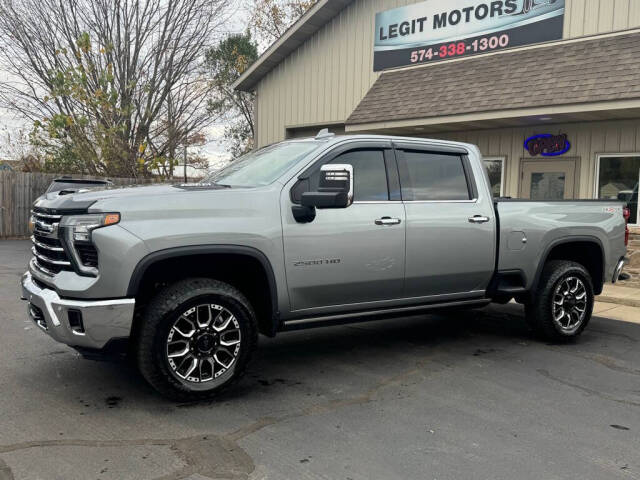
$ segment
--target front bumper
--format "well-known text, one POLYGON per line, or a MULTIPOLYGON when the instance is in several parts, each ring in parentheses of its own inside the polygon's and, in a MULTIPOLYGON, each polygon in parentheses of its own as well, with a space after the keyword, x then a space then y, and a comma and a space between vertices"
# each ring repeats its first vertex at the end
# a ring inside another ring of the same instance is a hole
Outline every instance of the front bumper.
POLYGON ((31 273, 27 272, 22 276, 22 299, 29 302, 28 313, 30 317, 38 327, 57 341, 75 347, 82 347, 90 349, 101 349, 112 340, 129 337, 133 320, 135 300, 129 298, 87 301, 60 298, 56 291, 39 285, 33 279, 31 273))

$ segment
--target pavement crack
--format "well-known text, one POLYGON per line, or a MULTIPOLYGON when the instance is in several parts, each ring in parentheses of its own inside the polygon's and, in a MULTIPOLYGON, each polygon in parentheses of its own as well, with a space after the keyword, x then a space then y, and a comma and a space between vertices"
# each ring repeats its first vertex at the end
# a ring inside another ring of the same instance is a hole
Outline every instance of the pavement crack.
MULTIPOLYGON (((174 439, 141 439, 119 440, 98 440, 64 439, 33 441, 23 442, 0 446, 0 454, 4 454, 32 448, 61 447, 95 447, 167 446, 179 458, 184 462, 185 466, 175 471, 157 478, 156 480, 177 480, 196 474, 210 478, 222 478, 230 480, 247 480, 255 468, 253 460, 237 443, 230 438, 211 434, 206 434, 193 437, 174 439)), ((13 480, 13 475, 5 462, 0 459, 0 480, 13 480)))
POLYGON ((631 336, 626 334, 610 332, 611 331, 601 330, 596 328, 590 327, 589 330, 591 332, 605 335, 619 338, 623 338, 628 340, 634 343, 636 343, 640 342, 637 338, 631 336))
POLYGON ((237 441, 258 431, 270 425, 272 425, 294 417, 296 415, 288 414, 277 418, 273 417, 264 417, 257 420, 231 433, 226 435, 226 439, 227 438, 233 441, 237 441))
POLYGON ((548 347, 547 349, 556 353, 590 361, 597 363, 611 370, 632 375, 640 375, 640 369, 632 368, 626 366, 617 359, 608 355, 598 354, 581 353, 580 351, 575 352, 561 348, 548 347))
POLYGON ((327 402, 309 406, 294 412, 289 413, 276 417, 269 416, 261 418, 226 435, 225 438, 235 442, 259 431, 268 426, 284 422, 293 419, 311 415, 321 414, 333 411, 346 406, 366 404, 374 400, 375 395, 381 390, 390 385, 401 383, 405 379, 414 375, 420 372, 420 368, 415 368, 400 374, 385 378, 362 394, 356 395, 342 399, 335 399, 327 402))
POLYGON ((10 467, 0 458, 0 480, 14 480, 14 476, 10 467))
POLYGON ((583 358, 593 361, 602 365, 612 370, 624 373, 635 375, 640 375, 640 369, 630 368, 621 364, 618 360, 612 357, 600 354, 594 354, 592 355, 584 355, 583 358))
POLYGON ((640 402, 636 402, 629 400, 619 398, 578 384, 567 381, 553 375, 545 369, 538 369, 537 372, 547 378, 585 393, 599 397, 603 399, 631 406, 640 406, 640 402))
POLYGON ((63 447, 67 446, 86 447, 113 447, 136 446, 164 446, 171 445, 171 440, 148 439, 132 440, 94 440, 72 439, 57 439, 55 440, 48 440, 21 442, 13 444, 0 446, 0 454, 13 452, 26 449, 46 447, 63 447))

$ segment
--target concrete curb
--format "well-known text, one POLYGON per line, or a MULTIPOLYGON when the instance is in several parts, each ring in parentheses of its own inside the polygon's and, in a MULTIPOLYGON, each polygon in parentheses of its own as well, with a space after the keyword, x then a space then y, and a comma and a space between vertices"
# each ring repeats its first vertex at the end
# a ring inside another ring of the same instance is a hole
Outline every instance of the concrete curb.
POLYGON ((628 298, 623 298, 607 296, 598 296, 594 299, 598 302, 608 303, 621 305, 635 307, 640 307, 640 300, 636 299, 628 298))

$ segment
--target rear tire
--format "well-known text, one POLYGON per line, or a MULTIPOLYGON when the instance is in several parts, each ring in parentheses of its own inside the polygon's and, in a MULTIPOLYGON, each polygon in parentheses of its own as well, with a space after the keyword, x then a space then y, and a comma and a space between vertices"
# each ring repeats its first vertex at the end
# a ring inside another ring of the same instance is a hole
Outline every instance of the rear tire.
POLYGON ((228 387, 242 376, 257 342, 257 323, 255 314, 249 302, 239 290, 223 282, 205 278, 194 278, 180 281, 163 289, 152 299, 143 315, 139 332, 136 355, 139 369, 147 382, 163 395, 176 401, 189 401, 209 399, 228 387))
POLYGON ((548 340, 555 342, 567 341, 580 335, 590 321, 594 303, 594 297, 592 280, 587 270, 581 265, 575 262, 559 260, 552 260, 545 265, 532 302, 526 304, 525 309, 526 320, 536 333, 548 340))

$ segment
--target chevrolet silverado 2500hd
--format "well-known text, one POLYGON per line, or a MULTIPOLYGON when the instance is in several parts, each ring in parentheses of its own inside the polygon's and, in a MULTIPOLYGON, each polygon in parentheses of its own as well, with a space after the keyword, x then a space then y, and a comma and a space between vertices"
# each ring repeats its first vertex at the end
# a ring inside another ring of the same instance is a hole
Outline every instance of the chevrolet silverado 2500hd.
POLYGON ((557 341, 578 336, 590 321, 595 296, 601 293, 604 283, 616 281, 625 263, 625 223, 622 203, 611 201, 532 201, 493 199, 480 152, 474 145, 436 140, 378 136, 335 136, 324 131, 314 138, 287 141, 256 150, 197 184, 154 186, 100 190, 67 195, 47 194, 33 204, 33 257, 22 280, 23 298, 28 301, 28 314, 43 332, 89 356, 127 346, 147 381, 164 395, 181 400, 210 397, 242 374, 260 333, 272 336, 281 331, 343 322, 411 314, 440 308, 472 308, 513 299, 525 305, 526 319, 538 333, 557 341))

